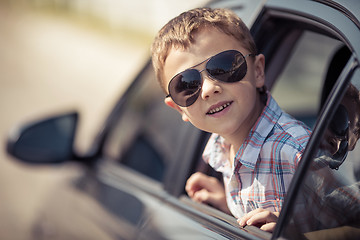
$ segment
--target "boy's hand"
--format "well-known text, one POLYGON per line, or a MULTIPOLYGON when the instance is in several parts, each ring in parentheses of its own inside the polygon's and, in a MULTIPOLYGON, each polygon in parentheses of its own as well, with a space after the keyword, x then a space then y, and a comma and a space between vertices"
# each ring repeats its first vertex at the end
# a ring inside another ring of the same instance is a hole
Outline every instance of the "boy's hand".
POLYGON ((242 218, 238 219, 238 222, 242 228, 246 225, 251 225, 260 227, 260 229, 268 232, 272 232, 275 228, 276 222, 279 216, 280 212, 273 212, 259 208, 252 211, 244 215, 242 218))
POLYGON ((200 172, 198 172, 189 177, 186 183, 185 189, 190 197, 197 202, 209 204, 213 206, 226 213, 231 214, 227 206, 225 193, 223 184, 217 179, 213 177, 208 176, 200 172))

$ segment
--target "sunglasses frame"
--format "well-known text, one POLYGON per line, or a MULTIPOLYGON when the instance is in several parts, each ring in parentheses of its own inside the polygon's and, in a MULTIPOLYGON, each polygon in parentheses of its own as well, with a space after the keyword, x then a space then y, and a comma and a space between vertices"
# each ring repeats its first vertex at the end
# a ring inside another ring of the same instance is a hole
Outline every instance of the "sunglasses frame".
MULTIPOLYGON (((246 58, 250 56, 254 56, 258 55, 254 53, 250 53, 246 55, 243 55, 240 51, 236 50, 226 50, 212 56, 197 64, 191 67, 186 69, 183 71, 178 73, 174 76, 173 76, 169 82, 168 86, 168 90, 169 94, 164 97, 166 98, 171 97, 173 101, 178 105, 184 107, 188 107, 195 103, 199 96, 200 95, 197 96, 195 101, 190 104, 184 106, 176 102, 172 96, 171 96, 170 89, 170 85, 173 80, 178 76, 189 70, 195 70, 199 73, 201 82, 200 87, 192 94, 188 96, 190 96, 196 94, 202 89, 203 79, 202 75, 200 74, 204 71, 206 71, 208 76, 212 79, 212 80, 217 81, 224 83, 234 83, 232 82, 228 82, 220 80, 213 76, 207 71, 207 67, 206 66, 209 61, 213 58, 221 54, 231 51, 235 51, 243 56, 244 62, 247 66, 246 58), (206 63, 205 68, 201 70, 198 70, 194 68, 204 63, 206 63)), ((240 79, 233 82, 237 82, 241 81, 244 77, 240 79)), ((247 70, 246 71, 246 72, 244 76, 246 76, 247 70)))

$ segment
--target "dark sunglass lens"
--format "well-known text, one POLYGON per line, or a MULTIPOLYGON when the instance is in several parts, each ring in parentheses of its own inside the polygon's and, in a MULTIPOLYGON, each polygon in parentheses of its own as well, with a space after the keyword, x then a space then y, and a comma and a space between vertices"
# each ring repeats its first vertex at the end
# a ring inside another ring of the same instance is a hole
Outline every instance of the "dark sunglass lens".
POLYGON ((211 58, 206 65, 206 69, 209 74, 216 79, 225 82, 234 82, 242 80, 246 74, 247 70, 247 67, 244 56, 239 52, 235 50, 230 50, 218 54, 211 58))
POLYGON ((175 103, 181 106, 185 107, 189 106, 195 102, 199 94, 201 86, 201 76, 200 72, 194 69, 189 69, 177 75, 170 81, 169 86, 169 92, 171 96, 175 103))

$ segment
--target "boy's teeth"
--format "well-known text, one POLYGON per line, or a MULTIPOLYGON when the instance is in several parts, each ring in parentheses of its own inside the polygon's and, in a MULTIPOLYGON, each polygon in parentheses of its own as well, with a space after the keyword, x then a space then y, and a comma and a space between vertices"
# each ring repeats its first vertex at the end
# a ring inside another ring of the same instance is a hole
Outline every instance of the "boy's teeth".
POLYGON ((223 105, 219 107, 218 107, 215 109, 210 110, 209 113, 209 114, 213 114, 222 110, 231 104, 229 103, 227 103, 223 105))

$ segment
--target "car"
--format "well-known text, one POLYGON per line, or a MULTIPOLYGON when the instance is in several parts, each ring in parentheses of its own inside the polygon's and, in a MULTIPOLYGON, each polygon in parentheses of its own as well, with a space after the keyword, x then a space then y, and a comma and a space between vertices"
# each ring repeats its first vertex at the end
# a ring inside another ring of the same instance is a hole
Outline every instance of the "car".
POLYGON ((9 154, 20 161, 35 165, 75 163, 84 171, 67 182, 70 187, 56 188, 39 213, 32 229, 33 239, 279 239, 360 239, 360 144, 356 144, 360 136, 360 70, 359 66, 360 46, 360 2, 356 0, 313 1, 263 0, 213 0, 206 6, 216 8, 230 8, 241 17, 250 29, 260 52, 266 57, 266 85, 281 107, 291 115, 307 124, 312 130, 312 134, 293 179, 274 231, 270 233, 261 230, 255 226, 240 227, 235 218, 210 206, 192 201, 184 190, 187 178, 192 174, 199 171, 215 177, 220 176, 202 161, 202 151, 210 135, 182 121, 178 114, 163 103, 165 96, 156 82, 150 60, 119 99, 99 131, 87 153, 79 154, 74 147, 79 114, 75 112, 62 113, 22 125, 9 135, 6 148, 9 154))

